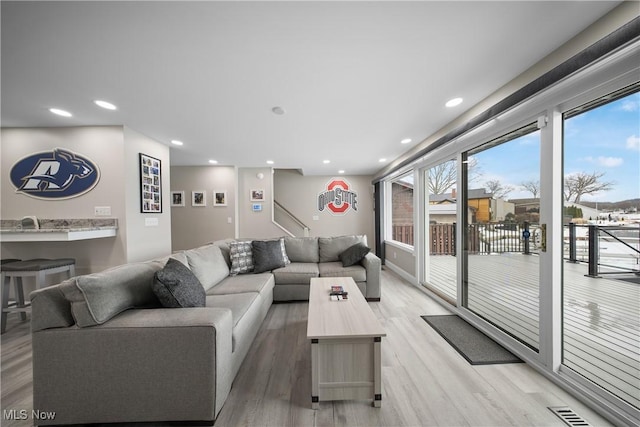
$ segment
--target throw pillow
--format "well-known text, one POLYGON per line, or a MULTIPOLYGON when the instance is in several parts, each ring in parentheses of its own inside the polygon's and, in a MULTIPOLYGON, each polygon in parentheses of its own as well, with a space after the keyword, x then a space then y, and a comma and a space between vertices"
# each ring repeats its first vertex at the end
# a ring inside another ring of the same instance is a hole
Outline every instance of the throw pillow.
POLYGON ((351 246, 341 253, 340 252, 339 258, 343 265, 343 267, 347 267, 355 264, 361 261, 370 251, 368 247, 362 243, 358 243, 351 246))
POLYGON ((252 245, 254 269, 254 273, 261 273, 285 266, 286 264, 283 255, 283 242, 280 240, 270 240, 268 241, 253 241, 252 245))
POLYGON ((287 265, 291 263, 291 262, 288 256, 287 257, 285 242, 284 238, 280 238, 281 248, 282 254, 284 261, 285 265, 287 265))
POLYGON ((189 268, 176 259, 170 258, 164 268, 155 273, 155 278, 152 289, 164 307, 173 308, 196 307, 204 307, 206 303, 206 294, 202 285, 198 279, 189 268))
POLYGON ((231 264, 230 275, 235 276, 239 274, 249 273, 254 270, 251 241, 235 241, 230 243, 230 254, 231 264))

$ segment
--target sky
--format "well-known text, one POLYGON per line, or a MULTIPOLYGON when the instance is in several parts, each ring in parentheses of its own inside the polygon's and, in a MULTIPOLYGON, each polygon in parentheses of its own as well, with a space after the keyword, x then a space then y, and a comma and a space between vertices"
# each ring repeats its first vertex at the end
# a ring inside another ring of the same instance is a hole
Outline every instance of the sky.
MULTIPOLYGON (((640 93, 635 93, 573 117, 564 122, 564 167, 565 175, 579 172, 590 173, 605 173, 601 180, 613 183, 612 190, 583 196, 581 200, 588 201, 616 202, 640 197, 640 93)), ((474 155, 477 161, 480 174, 473 186, 481 188, 487 180, 497 180, 504 184, 514 187, 507 197, 512 199, 532 197, 531 193, 521 188, 521 182, 531 180, 540 181, 540 133, 537 131, 474 155)))

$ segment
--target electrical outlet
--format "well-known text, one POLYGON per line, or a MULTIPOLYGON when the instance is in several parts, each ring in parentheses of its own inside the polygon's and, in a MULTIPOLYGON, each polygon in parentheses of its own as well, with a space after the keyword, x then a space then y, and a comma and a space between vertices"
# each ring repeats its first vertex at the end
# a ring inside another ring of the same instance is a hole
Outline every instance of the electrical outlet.
POLYGON ((95 216, 111 216, 111 207, 109 206, 97 206, 94 208, 94 212, 95 216))

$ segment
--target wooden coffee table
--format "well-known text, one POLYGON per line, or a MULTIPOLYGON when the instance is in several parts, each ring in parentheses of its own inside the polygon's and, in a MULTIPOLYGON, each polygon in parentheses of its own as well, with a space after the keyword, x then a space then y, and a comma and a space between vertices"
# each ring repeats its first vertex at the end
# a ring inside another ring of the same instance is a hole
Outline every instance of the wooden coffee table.
POLYGON ((380 407, 382 398, 381 367, 381 338, 387 335, 352 278, 338 278, 312 278, 310 288, 307 338, 311 340, 312 396, 312 409, 318 409, 320 401, 357 399, 372 399, 374 407, 380 407), (340 301, 330 300, 330 290, 333 285, 341 285, 348 294, 348 299, 340 301))

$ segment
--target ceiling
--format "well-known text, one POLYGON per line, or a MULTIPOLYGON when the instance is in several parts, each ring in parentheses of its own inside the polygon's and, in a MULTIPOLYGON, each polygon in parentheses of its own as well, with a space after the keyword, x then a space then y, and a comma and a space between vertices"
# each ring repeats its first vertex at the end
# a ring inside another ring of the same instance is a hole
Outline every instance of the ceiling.
POLYGON ((3 127, 125 125, 171 147, 171 165, 208 165, 211 158, 220 164, 242 167, 267 167, 266 160, 273 160, 273 167, 300 169, 307 175, 332 175, 343 169, 349 175, 373 174, 563 44, 620 2, 571 1, 567 2, 69 2, 2 2, 1 118, 3 127), (119 108, 114 111, 103 110, 92 103, 97 99, 107 100, 119 108), (73 113, 68 119, 54 115, 47 110, 54 106, 73 113), (455 97, 465 98, 461 105, 447 109, 444 102, 455 97), (271 111, 276 105, 286 112, 280 116, 271 111), (169 142, 175 138, 185 143, 179 148, 169 142), (399 142, 407 137, 413 141, 404 145, 399 142))

